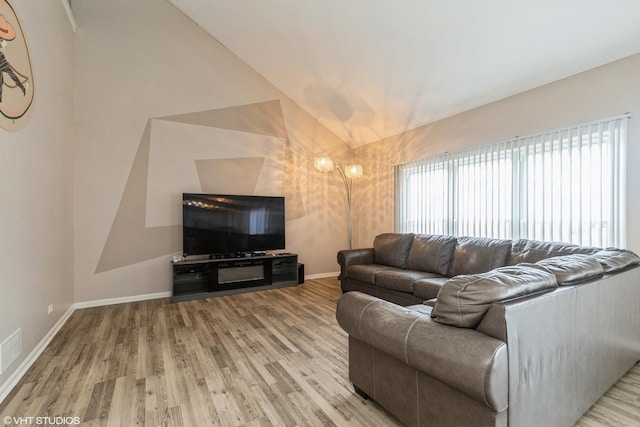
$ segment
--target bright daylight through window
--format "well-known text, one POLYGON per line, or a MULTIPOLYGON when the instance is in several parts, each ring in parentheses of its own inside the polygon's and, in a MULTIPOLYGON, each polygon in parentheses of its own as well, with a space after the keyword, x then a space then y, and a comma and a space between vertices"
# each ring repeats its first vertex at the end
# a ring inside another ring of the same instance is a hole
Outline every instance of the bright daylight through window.
POLYGON ((582 245, 626 247, 625 195, 626 191, 626 139, 627 115, 473 148, 444 154, 395 167, 396 207, 396 231, 416 233, 568 242, 582 245))

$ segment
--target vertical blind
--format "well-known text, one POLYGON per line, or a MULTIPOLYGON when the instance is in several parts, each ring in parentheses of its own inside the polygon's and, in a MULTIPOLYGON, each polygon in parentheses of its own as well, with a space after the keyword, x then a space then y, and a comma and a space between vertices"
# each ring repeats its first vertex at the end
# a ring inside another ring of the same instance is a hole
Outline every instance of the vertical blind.
POLYGON ((629 114, 621 116, 449 153, 405 164, 395 166, 395 227, 398 232, 521 239, 565 242, 602 247, 612 246, 626 247, 625 197, 626 193, 626 131, 629 114))

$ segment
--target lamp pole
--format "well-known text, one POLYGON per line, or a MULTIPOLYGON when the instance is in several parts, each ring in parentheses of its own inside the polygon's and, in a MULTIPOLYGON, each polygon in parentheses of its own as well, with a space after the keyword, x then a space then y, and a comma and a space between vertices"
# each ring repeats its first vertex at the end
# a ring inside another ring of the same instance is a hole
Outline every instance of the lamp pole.
POLYGON ((337 163, 336 166, 344 183, 346 194, 348 210, 348 237, 349 249, 352 249, 352 178, 348 178, 343 168, 337 163))
POLYGON ((345 187, 348 211, 348 235, 349 249, 352 249, 352 182, 353 178, 359 178, 363 176, 362 166, 355 164, 343 166, 334 162, 330 157, 324 156, 317 156, 314 161, 314 165, 316 169, 322 172, 328 172, 333 170, 335 165, 339 172, 345 187))

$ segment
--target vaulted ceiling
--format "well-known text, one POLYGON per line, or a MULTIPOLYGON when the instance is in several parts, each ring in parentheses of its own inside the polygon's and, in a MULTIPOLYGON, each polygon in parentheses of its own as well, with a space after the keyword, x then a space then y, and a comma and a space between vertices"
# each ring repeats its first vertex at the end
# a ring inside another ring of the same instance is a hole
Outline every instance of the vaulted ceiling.
POLYGON ((640 0, 634 0, 256 0, 168 0, 278 88, 313 115, 342 139, 354 147, 414 128, 565 77, 640 52, 640 0))

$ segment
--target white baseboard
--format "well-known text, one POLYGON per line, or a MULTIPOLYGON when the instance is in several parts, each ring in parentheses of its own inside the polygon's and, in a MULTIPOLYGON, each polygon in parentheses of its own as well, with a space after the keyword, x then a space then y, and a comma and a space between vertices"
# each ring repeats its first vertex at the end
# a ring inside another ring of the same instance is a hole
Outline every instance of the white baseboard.
POLYGON ((75 309, 79 309, 118 304, 154 299, 170 297, 172 296, 172 292, 162 292, 160 293, 146 294, 129 296, 98 300, 81 302, 75 302, 75 309))
POLYGON ((56 323, 53 327, 38 344, 4 383, 0 385, 0 405, 4 400, 18 383, 52 340, 53 338, 66 322, 75 310, 73 303, 68 310, 64 314, 56 323))

